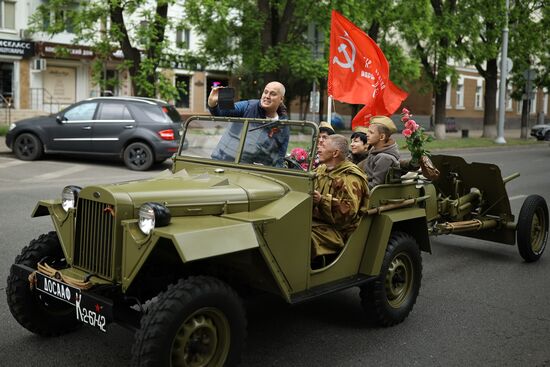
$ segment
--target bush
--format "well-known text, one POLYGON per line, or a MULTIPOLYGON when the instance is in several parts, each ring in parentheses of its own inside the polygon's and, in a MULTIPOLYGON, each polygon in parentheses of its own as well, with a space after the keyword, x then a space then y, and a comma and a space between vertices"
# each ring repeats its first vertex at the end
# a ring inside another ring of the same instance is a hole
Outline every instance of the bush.
POLYGON ((9 126, 4 124, 0 124, 0 136, 5 136, 9 130, 9 126))

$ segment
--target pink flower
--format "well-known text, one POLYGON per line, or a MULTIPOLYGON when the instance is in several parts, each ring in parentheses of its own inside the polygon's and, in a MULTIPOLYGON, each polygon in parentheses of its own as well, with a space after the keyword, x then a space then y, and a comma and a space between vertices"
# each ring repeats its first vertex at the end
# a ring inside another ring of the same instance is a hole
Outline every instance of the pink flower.
POLYGON ((401 121, 405 123, 408 121, 409 121, 409 116, 407 113, 405 116, 404 114, 401 118, 401 121))
POLYGON ((409 129, 407 128, 403 130, 402 134, 406 137, 408 138, 409 137, 413 134, 412 133, 414 132, 409 129))
POLYGON ((407 108, 403 108, 402 110, 402 114, 409 114, 410 112, 407 108))
POLYGON ((413 119, 409 120, 405 123, 405 127, 413 132, 416 132, 414 131, 418 130, 419 126, 413 119))

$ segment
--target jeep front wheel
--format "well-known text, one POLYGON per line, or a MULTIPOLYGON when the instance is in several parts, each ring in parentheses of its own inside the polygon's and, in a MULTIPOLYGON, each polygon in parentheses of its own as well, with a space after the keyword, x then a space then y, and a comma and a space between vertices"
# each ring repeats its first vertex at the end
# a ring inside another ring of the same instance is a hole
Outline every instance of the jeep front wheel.
POLYGON ((363 307, 369 315, 374 315, 379 324, 383 326, 392 326, 403 321, 412 310, 418 296, 421 283, 422 264, 419 246, 413 237, 403 232, 393 232, 390 237, 379 276, 373 281, 361 287, 360 295, 363 307))
POLYGON ((184 366, 188 367, 211 366, 232 366, 238 363, 243 346, 246 333, 246 320, 244 308, 238 295, 227 285, 221 281, 212 277, 199 276, 179 280, 177 284, 170 285, 166 291, 160 294, 141 319, 141 327, 136 334, 136 339, 132 351, 132 366, 184 366))
MULTIPOLYGON (((43 295, 39 292, 33 292, 30 288, 28 277, 22 277, 12 268, 8 277, 6 290, 8 306, 15 319, 24 327, 30 331, 42 336, 56 336, 73 331, 82 324, 75 319, 74 307, 64 302, 43 295)), ((40 236, 22 249, 21 254, 16 257, 15 263, 27 266, 36 269, 39 261, 44 262, 54 268, 60 269, 66 265, 62 250, 56 232, 51 232, 40 236)))

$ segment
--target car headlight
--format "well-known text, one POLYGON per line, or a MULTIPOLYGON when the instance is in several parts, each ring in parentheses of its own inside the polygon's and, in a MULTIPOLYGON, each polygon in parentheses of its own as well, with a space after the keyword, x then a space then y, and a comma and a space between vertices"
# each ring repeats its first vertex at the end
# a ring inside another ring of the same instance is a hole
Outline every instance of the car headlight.
POLYGON ((63 190, 61 196, 62 207, 67 213, 70 208, 75 208, 79 193, 80 193, 82 187, 71 185, 70 186, 66 186, 63 190))
POLYGON ((16 127, 16 124, 12 123, 10 123, 9 128, 10 131, 16 127))
POLYGON ((161 204, 153 202, 149 202, 144 204, 140 207, 139 214, 139 219, 138 224, 140 229, 143 233, 147 235, 156 227, 160 227, 165 226, 169 224, 171 219, 171 214, 168 208, 161 204))

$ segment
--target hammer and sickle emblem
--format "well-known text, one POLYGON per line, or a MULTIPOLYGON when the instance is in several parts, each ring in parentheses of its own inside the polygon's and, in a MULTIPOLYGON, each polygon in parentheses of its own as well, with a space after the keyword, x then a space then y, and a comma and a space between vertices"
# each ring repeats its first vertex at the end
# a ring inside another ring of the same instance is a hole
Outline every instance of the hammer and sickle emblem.
POLYGON ((346 62, 340 61, 337 56, 333 56, 333 64, 336 63, 343 68, 349 68, 354 73, 354 65, 356 54, 356 49, 354 44, 345 31, 345 36, 339 36, 348 43, 351 49, 351 58, 348 52, 348 47, 345 43, 341 43, 338 47, 338 51, 344 55, 346 62))

